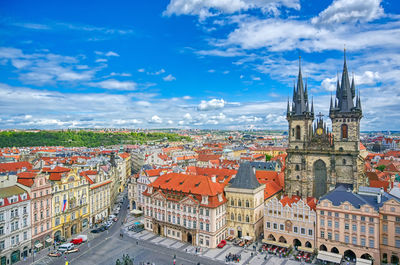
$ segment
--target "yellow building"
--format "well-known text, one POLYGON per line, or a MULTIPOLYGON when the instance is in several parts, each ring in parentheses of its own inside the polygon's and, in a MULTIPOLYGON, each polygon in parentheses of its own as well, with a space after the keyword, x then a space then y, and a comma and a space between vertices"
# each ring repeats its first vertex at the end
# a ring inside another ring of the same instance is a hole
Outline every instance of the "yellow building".
POLYGON ((80 232, 86 228, 88 228, 89 222, 89 202, 88 198, 89 192, 89 184, 87 180, 79 174, 77 169, 71 169, 57 166, 53 168, 44 168, 43 172, 48 173, 52 186, 53 195, 52 202, 52 209, 53 215, 52 219, 53 235, 56 242, 62 238, 68 238, 80 232))
POLYGON ((258 238, 263 231, 263 216, 264 194, 265 184, 260 184, 256 178, 254 170, 251 166, 251 164, 247 162, 240 165, 238 172, 236 175, 225 188, 225 194, 228 201, 227 204, 227 225, 228 235, 249 240, 254 240, 258 238))
POLYGON ((286 154, 286 148, 284 147, 274 146, 271 146, 267 147, 257 148, 251 149, 251 153, 256 153, 266 155, 270 155, 268 156, 274 157, 280 155, 286 154))

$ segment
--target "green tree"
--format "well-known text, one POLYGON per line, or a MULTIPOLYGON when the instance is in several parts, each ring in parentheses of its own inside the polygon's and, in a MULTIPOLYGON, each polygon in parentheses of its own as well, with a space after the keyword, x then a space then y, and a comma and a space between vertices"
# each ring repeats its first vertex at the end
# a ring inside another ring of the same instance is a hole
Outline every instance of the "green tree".
POLYGON ((272 155, 266 154, 265 157, 266 157, 266 161, 270 161, 273 157, 272 155))
POLYGON ((382 172, 383 172, 386 167, 386 165, 382 165, 384 164, 377 166, 376 169, 377 169, 382 172))

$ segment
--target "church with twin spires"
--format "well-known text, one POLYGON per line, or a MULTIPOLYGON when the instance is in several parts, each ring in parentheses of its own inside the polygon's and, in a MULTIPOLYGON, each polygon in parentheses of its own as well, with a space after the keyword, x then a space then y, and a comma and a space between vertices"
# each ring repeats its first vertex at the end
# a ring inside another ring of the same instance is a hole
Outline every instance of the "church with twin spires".
POLYGON ((297 195, 304 198, 311 197, 319 198, 339 184, 345 184, 348 188, 355 189, 366 184, 366 179, 363 173, 363 160, 360 155, 360 123, 362 116, 362 111, 360 95, 356 93, 354 78, 350 81, 346 61, 346 56, 344 53, 344 65, 340 83, 338 77, 335 97, 330 99, 329 116, 333 127, 329 129, 323 119, 323 114, 315 115, 313 101, 309 102, 307 83, 304 87, 302 75, 301 65, 299 65, 297 84, 293 89, 293 98, 291 104, 288 99, 287 112, 287 119, 289 124, 287 153, 285 175, 285 194, 290 196, 297 195))

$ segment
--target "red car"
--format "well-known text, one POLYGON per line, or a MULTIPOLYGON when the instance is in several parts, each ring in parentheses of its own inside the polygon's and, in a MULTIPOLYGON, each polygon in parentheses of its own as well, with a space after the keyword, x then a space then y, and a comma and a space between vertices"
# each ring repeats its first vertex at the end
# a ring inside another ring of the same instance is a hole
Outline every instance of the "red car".
POLYGON ((71 240, 70 243, 75 244, 73 245, 78 245, 82 243, 83 241, 83 239, 81 238, 75 238, 71 240))
POLYGON ((219 248, 223 248, 226 244, 226 240, 221 240, 221 242, 216 246, 219 248))

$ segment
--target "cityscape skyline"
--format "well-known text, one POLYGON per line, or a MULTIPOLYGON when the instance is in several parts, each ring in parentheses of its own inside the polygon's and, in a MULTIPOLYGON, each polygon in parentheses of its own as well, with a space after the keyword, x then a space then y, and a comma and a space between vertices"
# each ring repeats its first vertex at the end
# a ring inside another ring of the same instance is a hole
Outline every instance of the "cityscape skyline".
POLYGON ((315 113, 328 114, 331 93, 336 90, 336 75, 343 69, 343 49, 345 45, 349 73, 355 77, 356 88, 361 94, 364 118, 361 123, 361 130, 396 130, 399 126, 398 112, 399 61, 398 55, 400 32, 398 28, 400 6, 393 1, 368 0, 346 1, 342 0, 315 2, 293 0, 281 1, 252 1, 236 0, 220 2, 171 0, 152 4, 121 2, 114 4, 69 1, 65 6, 46 1, 39 3, 5 1, 0 8, 2 14, 0 36, 0 87, 1 129, 105 128, 138 128, 247 129, 287 129, 286 112, 287 98, 292 96, 293 83, 296 79, 300 54, 304 79, 308 84, 309 96, 314 98, 315 113))

